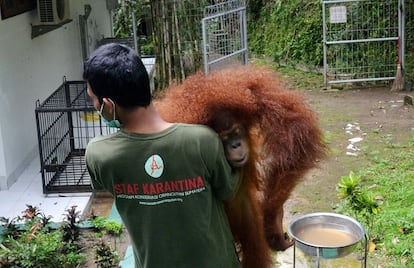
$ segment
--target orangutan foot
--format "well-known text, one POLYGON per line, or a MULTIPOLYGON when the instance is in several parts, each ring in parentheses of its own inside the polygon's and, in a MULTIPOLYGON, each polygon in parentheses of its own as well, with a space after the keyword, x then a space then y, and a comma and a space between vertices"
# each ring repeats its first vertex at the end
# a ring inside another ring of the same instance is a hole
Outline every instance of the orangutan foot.
POLYGON ((279 235, 275 234, 269 237, 268 240, 269 246, 274 250, 279 251, 283 251, 290 247, 294 244, 294 241, 293 240, 289 238, 288 234, 285 232, 282 237, 279 235))

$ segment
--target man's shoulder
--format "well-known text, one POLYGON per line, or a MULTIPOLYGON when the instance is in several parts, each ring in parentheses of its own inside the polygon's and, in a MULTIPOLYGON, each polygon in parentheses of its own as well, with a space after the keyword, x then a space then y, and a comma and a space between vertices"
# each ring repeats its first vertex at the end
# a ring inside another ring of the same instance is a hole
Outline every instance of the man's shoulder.
POLYGON ((89 144, 91 144, 98 143, 107 139, 109 137, 105 136, 97 136, 93 138, 89 141, 88 145, 89 144))
POLYGON ((198 134, 216 135, 216 131, 215 133, 214 130, 209 127, 205 125, 197 124, 190 124, 180 123, 179 126, 183 131, 192 133, 193 134, 200 133, 198 134))
POLYGON ((93 138, 88 142, 86 150, 87 149, 91 150, 91 148, 97 148, 101 147, 101 144, 107 141, 112 139, 117 136, 118 136, 118 133, 114 133, 104 136, 97 136, 93 138))
POLYGON ((93 144, 103 142, 114 137, 117 133, 115 133, 105 136, 96 136, 90 140, 88 144, 93 144))
POLYGON ((205 125, 193 124, 181 124, 181 130, 179 134, 182 138, 188 144, 193 143, 197 144, 202 147, 206 147, 205 149, 209 148, 210 149, 215 148, 215 144, 221 143, 218 134, 214 130, 209 127, 205 125))

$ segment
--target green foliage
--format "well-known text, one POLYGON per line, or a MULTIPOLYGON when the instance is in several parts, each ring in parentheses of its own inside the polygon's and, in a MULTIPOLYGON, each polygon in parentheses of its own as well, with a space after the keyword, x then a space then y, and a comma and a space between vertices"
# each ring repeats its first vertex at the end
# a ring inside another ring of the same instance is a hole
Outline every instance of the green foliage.
POLYGON ((0 259, 1 267, 18 267, 33 268, 78 267, 86 258, 84 254, 70 244, 62 243, 62 233, 58 231, 49 232, 46 228, 42 229, 40 223, 38 226, 39 221, 33 221, 31 228, 21 234, 21 236, 15 238, 11 237, 6 238, 0 246, 0 259))
MULTIPOLYGON (((382 154, 377 151, 374 155, 372 164, 366 168, 357 172, 350 172, 348 176, 342 177, 340 182, 337 187, 338 194, 342 199, 339 209, 340 212, 348 213, 364 222, 371 217, 372 222, 369 226, 369 234, 371 241, 375 242, 377 254, 387 256, 391 261, 385 266, 390 267, 414 267, 414 246, 412 242, 414 239, 414 191, 414 150, 413 145, 410 141, 408 146, 388 147, 387 154, 382 154)), ((387 137, 383 137, 387 141, 387 137)))
POLYGON ((151 38, 140 38, 139 41, 139 46, 141 55, 154 55, 154 45, 151 38))
POLYGON ((113 250, 110 245, 102 239, 95 245, 95 252, 94 261, 97 265, 98 268, 110 268, 114 266, 119 260, 119 257, 116 251, 113 250))
POLYGON ((62 233, 62 238, 64 242, 72 243, 76 243, 78 241, 80 234, 80 228, 78 224, 80 217, 80 211, 76 211, 76 206, 72 206, 72 207, 66 210, 65 219, 62 224, 61 227, 63 234, 62 233))
MULTIPOLYGON (((58 267, 67 268, 78 267, 85 261, 86 257, 81 248, 75 243, 73 232, 71 231, 71 239, 66 239, 67 232, 65 228, 53 229, 50 222, 51 216, 46 216, 36 206, 26 205, 27 207, 23 212, 22 217, 17 217, 12 220, 1 218, 4 227, 3 234, 5 238, 0 245, 0 267, 9 268, 15 268, 19 267, 30 268, 53 268, 58 267), (16 221, 21 221, 24 220, 24 224, 17 224, 16 221)), ((79 214, 74 207, 68 210, 67 219, 68 224, 63 224, 63 226, 68 226, 76 224, 79 214)))
POLYGON ((0 221, 2 224, 2 235, 5 237, 18 237, 20 230, 20 229, 16 223, 16 222, 18 219, 17 217, 13 218, 9 219, 11 218, 0 217, 0 221))
MULTIPOLYGON (((86 254, 83 252, 88 249, 88 246, 83 244, 81 233, 80 211, 76 211, 76 206, 73 206, 66 210, 65 218, 60 227, 53 226, 50 220, 51 216, 46 216, 36 207, 27 204, 27 208, 23 212, 23 216, 9 219, 0 216, 0 223, 2 223, 2 235, 4 238, 0 243, 0 267, 7 268, 72 268, 83 267, 86 261, 86 254)), ((98 243, 92 242, 95 255, 94 260, 98 267, 113 267, 119 262, 119 257, 116 251, 111 249, 111 245, 102 238, 98 243)), ((123 229, 123 225, 103 217, 94 217, 92 221, 94 228, 106 234, 119 237, 123 229)))
POLYGON ((271 5, 261 5, 260 17, 257 14, 250 16, 256 19, 248 21, 249 41, 249 48, 255 55, 265 55, 272 58, 275 62, 282 63, 286 62, 295 63, 304 63, 313 66, 318 66, 322 65, 323 55, 322 30, 322 5, 320 0, 310 0, 308 1, 296 0, 290 1, 276 1, 271 5))
POLYGON ((339 196, 344 202, 343 206, 356 218, 365 223, 369 230, 372 227, 374 216, 378 215, 379 211, 379 204, 375 200, 371 193, 366 189, 361 186, 361 177, 351 171, 348 176, 343 176, 337 186, 337 191, 339 196))
POLYGON ((129 37, 133 35, 133 19, 132 14, 134 13, 136 21, 135 21, 138 32, 137 33, 138 36, 144 34, 141 32, 139 32, 139 27, 142 21, 143 17, 150 13, 150 7, 148 1, 140 0, 119 0, 119 7, 115 10, 114 17, 114 33, 115 37, 129 37))
POLYGON ((48 215, 47 217, 43 212, 40 211, 38 207, 27 204, 26 205, 26 209, 22 212, 23 216, 20 218, 25 219, 26 223, 29 227, 35 223, 40 223, 43 228, 47 228, 49 231, 51 227, 50 225, 52 216, 48 215))
POLYGON ((150 21, 148 17, 150 13, 150 5, 148 1, 142 0, 121 0, 118 8, 114 12, 113 20, 114 28, 114 36, 122 38, 127 37, 133 36, 133 18, 132 14, 136 15, 135 16, 136 33, 138 40, 138 44, 140 55, 154 55, 154 45, 151 36, 147 36, 148 33, 145 32, 145 20, 150 21))
POLYGON ((92 219, 91 222, 94 228, 98 230, 99 231, 103 231, 111 235, 119 236, 122 232, 123 228, 122 224, 115 221, 116 220, 111 220, 104 217, 97 216, 92 219))
MULTIPOLYGON (((253 0, 248 2, 248 35, 249 39, 248 43, 250 52, 257 57, 264 57, 269 58, 279 64, 290 65, 303 64, 309 66, 323 66, 323 31, 322 0, 292 0, 288 1, 276 0, 253 0)), ((347 17, 353 23, 341 24, 332 24, 327 27, 327 40, 352 40, 370 38, 380 38, 390 36, 398 36, 397 27, 390 27, 394 24, 393 20, 398 16, 396 9, 390 10, 391 5, 385 4, 373 5, 373 8, 364 10, 363 14, 359 14, 355 11, 361 8, 359 2, 344 3, 347 7, 347 17), (374 22, 372 18, 381 18, 374 22)), ((389 72, 389 66, 397 64, 398 54, 395 45, 390 46, 388 42, 375 45, 359 43, 355 44, 346 44, 331 46, 328 51, 328 58, 337 58, 334 64, 337 69, 346 68, 352 60, 354 66, 360 66, 359 70, 354 68, 353 72, 364 74, 368 72, 389 72), (370 64, 366 65, 368 59, 370 64)), ((414 19, 414 5, 409 1, 405 1, 406 25, 406 48, 404 78, 414 84, 414 56, 413 35, 412 26, 414 19)))
POLYGON ((59 240, 60 238, 60 233, 56 232, 54 233, 39 233, 34 236, 26 236, 22 236, 22 239, 15 240, 13 239, 6 240, 6 245, 8 246, 3 246, 3 248, 7 253, 8 259, 17 267, 58 267, 59 263, 56 254, 60 244, 59 240), (32 239, 28 238, 32 237, 32 239))
MULTIPOLYGON (((414 146, 414 135, 412 135, 409 141, 409 145, 412 146, 414 146)), ((412 133, 414 134, 414 128, 411 128, 412 133)))
MULTIPOLYGON (((197 1, 157 1, 135 0, 119 0, 119 7, 114 14, 114 32, 116 37, 127 37, 132 36, 132 12, 135 16, 138 36, 149 35, 144 38, 139 38, 140 54, 145 55, 155 55, 158 65, 156 77, 156 87, 161 89, 168 85, 172 80, 181 81, 186 76, 198 70, 202 65, 200 22, 203 16, 204 7, 213 3, 207 0, 197 1), (145 21, 151 24, 153 32, 144 34, 142 25, 145 21)), ((292 0, 288 1, 276 0, 247 0, 249 50, 252 55, 269 57, 278 64, 289 65, 303 64, 308 66, 319 67, 323 65, 323 49, 322 0, 292 0)), ((347 23, 344 29, 339 25, 331 32, 327 33, 329 38, 348 40, 389 36, 389 31, 396 31, 396 27, 389 27, 391 19, 397 17, 396 10, 389 10, 389 5, 379 5, 365 11, 361 17, 356 17, 354 10, 359 8, 358 1, 347 5, 349 15, 354 23, 347 23), (379 16, 383 17, 372 28, 373 22, 369 18, 379 16), (355 31, 356 26, 359 30, 367 27, 367 31, 355 31), (390 12, 392 16, 382 16, 390 12)), ((339 59, 335 64, 337 68, 345 68, 350 60, 362 68, 353 71, 363 73, 378 71, 379 66, 384 66, 384 54, 392 55, 385 66, 394 65, 397 60, 397 51, 394 46, 374 46, 366 44, 366 49, 355 49, 362 44, 343 44, 329 49, 330 54, 344 55, 345 63, 339 59), (368 59, 372 62, 368 67, 365 61, 368 59)), ((413 31, 406 31, 406 50, 404 75, 407 81, 414 81, 413 41, 413 31)), ((414 5, 406 1, 405 13, 407 18, 413 18, 410 14, 414 13, 414 5)), ((413 19, 406 19, 406 29, 412 28, 413 19)), ((382 71, 389 71, 386 66, 382 71)))

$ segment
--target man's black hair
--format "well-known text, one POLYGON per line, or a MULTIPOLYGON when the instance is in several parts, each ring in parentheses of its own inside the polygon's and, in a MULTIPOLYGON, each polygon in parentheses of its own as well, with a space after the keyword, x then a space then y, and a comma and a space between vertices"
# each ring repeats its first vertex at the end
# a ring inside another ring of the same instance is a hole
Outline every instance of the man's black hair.
POLYGON ((148 74, 143 63, 134 50, 124 45, 116 43, 111 43, 99 47, 91 54, 84 64, 83 78, 89 83, 93 92, 98 98, 101 103, 103 98, 110 98, 123 108, 147 107, 151 101, 151 92, 148 74))

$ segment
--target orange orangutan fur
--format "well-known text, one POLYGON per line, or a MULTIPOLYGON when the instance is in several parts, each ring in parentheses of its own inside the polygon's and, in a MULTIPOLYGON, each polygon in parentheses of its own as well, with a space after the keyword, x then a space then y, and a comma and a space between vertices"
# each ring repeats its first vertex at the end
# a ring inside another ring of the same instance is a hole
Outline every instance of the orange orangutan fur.
POLYGON ((242 183, 235 198, 225 205, 232 231, 241 248, 242 265, 244 268, 257 267, 265 268, 271 266, 271 249, 283 250, 292 245, 283 230, 283 205, 293 190, 308 170, 316 166, 316 161, 325 155, 325 146, 317 117, 301 94, 286 89, 273 71, 263 67, 248 65, 214 72, 206 76, 201 73, 190 76, 181 84, 171 85, 162 97, 155 102, 158 109, 164 119, 171 122, 195 123, 211 126, 214 130, 214 123, 219 117, 231 114, 247 129, 250 146, 250 159, 243 169, 242 183))

